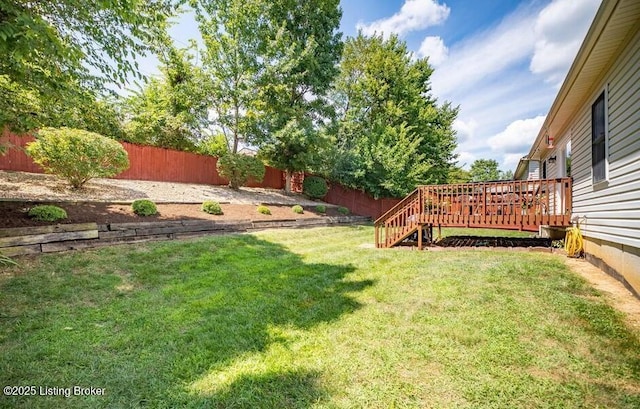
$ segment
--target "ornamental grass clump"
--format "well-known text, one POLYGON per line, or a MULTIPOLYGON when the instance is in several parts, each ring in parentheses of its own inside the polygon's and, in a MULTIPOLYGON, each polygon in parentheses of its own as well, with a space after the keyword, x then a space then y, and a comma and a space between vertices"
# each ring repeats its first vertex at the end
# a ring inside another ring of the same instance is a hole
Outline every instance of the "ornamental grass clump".
POLYGON ((319 205, 315 207, 316 212, 324 214, 325 212, 326 214, 326 206, 324 205, 319 205))
POLYGON ((203 212, 214 215, 222 215, 223 213, 222 209, 219 203, 214 201, 204 201, 201 208, 203 212))
POLYGON ((145 199, 135 200, 132 204, 132 209, 135 214, 141 216, 150 216, 155 215, 158 213, 156 204, 153 201, 145 199))
POLYGON ((81 188, 86 182, 95 177, 112 177, 129 168, 129 161, 127 152, 119 142, 95 133, 82 130, 62 127, 64 128, 42 128, 37 133, 37 139, 27 145, 26 151, 30 157, 48 173, 56 175, 67 180, 73 189, 81 188))
POLYGON ((341 214, 344 215, 348 215, 350 214, 350 210, 348 208, 344 207, 340 207, 336 210, 341 214))
POLYGON ((292 207, 292 211, 297 214, 303 214, 303 207, 300 205, 295 205, 292 207))
POLYGON ((68 218, 66 211, 62 208, 52 205, 37 205, 30 209, 28 213, 29 217, 39 221, 54 222, 68 218))
POLYGON ((271 211, 270 210, 267 206, 261 205, 257 207, 257 212, 266 215, 271 215, 271 211))

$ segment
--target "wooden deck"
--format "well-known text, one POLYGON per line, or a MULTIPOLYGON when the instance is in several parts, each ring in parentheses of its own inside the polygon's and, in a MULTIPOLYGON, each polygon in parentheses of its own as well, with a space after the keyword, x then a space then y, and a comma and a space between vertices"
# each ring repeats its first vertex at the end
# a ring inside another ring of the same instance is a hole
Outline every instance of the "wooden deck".
MULTIPOLYGON (((392 247, 399 244, 408 237, 428 226, 449 227, 489 228, 516 230, 537 231, 541 225, 562 227, 570 225, 571 211, 571 178, 538 180, 508 181, 447 185, 420 186, 393 208, 376 220, 375 225, 376 247, 392 247)), ((418 239, 421 245, 422 234, 418 234, 418 239)))

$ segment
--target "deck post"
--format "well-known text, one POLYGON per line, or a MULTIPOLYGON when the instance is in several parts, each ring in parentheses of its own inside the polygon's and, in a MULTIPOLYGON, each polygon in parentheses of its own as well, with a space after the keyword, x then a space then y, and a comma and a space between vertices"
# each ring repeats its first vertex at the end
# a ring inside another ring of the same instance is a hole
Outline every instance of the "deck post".
POLYGON ((418 224, 418 249, 421 250, 422 250, 423 246, 423 236, 422 232, 423 226, 422 224, 418 224))

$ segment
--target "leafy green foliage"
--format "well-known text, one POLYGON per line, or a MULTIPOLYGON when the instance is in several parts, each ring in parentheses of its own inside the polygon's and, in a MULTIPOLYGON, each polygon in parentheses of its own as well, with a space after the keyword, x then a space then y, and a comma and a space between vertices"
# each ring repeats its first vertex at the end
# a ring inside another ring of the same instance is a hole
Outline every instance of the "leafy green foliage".
POLYGON ((73 188, 80 188, 89 180, 94 177, 111 177, 129 168, 128 154, 119 142, 91 132, 68 128, 44 128, 38 131, 36 141, 28 144, 26 150, 36 163, 40 165, 47 173, 51 173, 66 179, 73 188))
POLYGON ((345 207, 338 207, 337 211, 341 214, 344 215, 349 215, 350 213, 349 209, 345 207))
POLYGON ((92 104, 105 89, 105 83, 124 83, 128 74, 138 74, 137 63, 131 56, 147 52, 160 31, 164 30, 164 21, 172 9, 171 2, 166 0, 136 0, 116 2, 88 2, 77 0, 39 1, 5 0, 0 3, 0 71, 0 87, 4 96, 0 100, 0 129, 7 125, 15 132, 32 130, 43 125, 56 126, 77 126, 77 123, 66 122, 69 110, 80 110, 83 105, 92 104))
POLYGON ((257 207, 257 212, 266 215, 271 215, 271 211, 270 210, 267 206, 263 205, 261 205, 257 207))
POLYGON ((266 40, 265 67, 259 82, 259 99, 263 114, 260 119, 260 132, 256 135, 255 142, 261 149, 261 153, 268 163, 287 172, 286 191, 290 191, 291 172, 313 169, 320 161, 320 154, 328 141, 316 127, 318 120, 331 114, 326 101, 326 96, 337 73, 337 67, 342 49, 341 35, 338 31, 341 14, 338 0, 274 0, 266 11, 268 31, 263 35, 266 40))
POLYGON ((456 166, 452 166, 449 172, 448 183, 454 184, 463 183, 467 183, 471 182, 471 177, 470 173, 461 167, 456 166))
POLYGON ((132 204, 132 209, 134 213, 140 216, 150 216, 155 215, 158 213, 156 204, 152 201, 147 199, 137 199, 132 204))
POLYGON ((205 47, 202 57, 202 63, 210 81, 211 104, 216 114, 216 125, 220 127, 232 153, 237 153, 239 142, 247 141, 254 132, 259 108, 256 98, 257 82, 263 61, 260 57, 263 42, 261 27, 268 2, 261 0, 193 0, 192 4, 196 11, 196 18, 205 47))
POLYGON ((62 208, 57 206, 51 205, 37 205, 30 209, 28 213, 29 217, 39 221, 54 222, 68 218, 66 211, 62 208))
POLYGON ((217 164, 217 170, 221 176, 229 180, 229 186, 234 189, 239 189, 239 187, 244 186, 250 178, 259 183, 263 180, 265 172, 265 166, 258 158, 246 155, 234 153, 230 153, 218 159, 217 164))
POLYGON ((292 208, 292 211, 297 214, 303 214, 304 211, 302 206, 298 205, 294 205, 292 208))
POLYGON ((202 60, 204 68, 212 81, 211 98, 216 115, 216 125, 222 129, 232 153, 237 152, 240 141, 260 147, 262 157, 270 164, 287 172, 286 190, 290 190, 290 179, 293 172, 307 169, 319 159, 317 152, 323 141, 314 124, 326 113, 325 95, 335 74, 341 50, 341 35, 337 32, 341 14, 338 0, 218 0, 206 1, 194 0, 197 21, 206 47, 202 60))
POLYGON ((458 111, 447 103, 439 106, 430 94, 429 78, 433 70, 426 59, 415 59, 408 50, 406 44, 395 36, 385 39, 380 36, 366 37, 361 34, 346 41, 333 97, 338 115, 336 123, 328 127, 326 132, 333 137, 335 150, 327 155, 334 158, 330 173, 332 179, 352 188, 363 189, 375 197, 403 197, 420 184, 446 183, 454 157, 456 142, 452 124, 458 111))
POLYGON ((322 199, 326 195, 328 191, 328 187, 327 182, 323 178, 316 176, 305 176, 303 183, 303 193, 309 197, 315 199, 322 199))
POLYGON ((163 47, 159 54, 162 76, 151 80, 138 92, 125 100, 123 108, 129 118, 125 125, 125 140, 135 143, 188 151, 197 151, 196 146, 203 137, 202 131, 208 124, 208 81, 203 72, 191 62, 191 56, 187 49, 178 49, 170 45, 163 47))
POLYGON ((498 161, 491 159, 478 159, 473 162, 471 166, 470 171, 471 181, 476 182, 480 182, 495 181, 500 180, 500 171, 498 167, 498 161))
POLYGON ((218 215, 222 215, 223 213, 222 209, 219 203, 214 201, 204 201, 201 208, 203 212, 205 212, 209 214, 218 215))
POLYGON ((201 154, 217 157, 221 157, 226 155, 229 151, 226 139, 223 134, 217 134, 215 135, 211 135, 206 137, 200 141, 197 148, 197 152, 201 154))
POLYGON ((325 205, 318 205, 315 207, 315 211, 319 213, 326 213, 326 209, 327 209, 325 205))

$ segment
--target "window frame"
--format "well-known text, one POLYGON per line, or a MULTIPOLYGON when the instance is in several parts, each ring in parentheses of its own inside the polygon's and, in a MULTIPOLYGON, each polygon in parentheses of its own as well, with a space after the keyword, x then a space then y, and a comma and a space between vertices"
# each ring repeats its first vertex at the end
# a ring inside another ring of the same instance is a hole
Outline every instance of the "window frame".
POLYGON ((591 106, 591 139, 590 143, 591 151, 591 177, 592 185, 596 188, 604 187, 608 185, 609 179, 609 145, 608 112, 608 87, 605 87, 597 96, 591 106), (594 147, 599 144, 603 144, 604 157, 601 159, 603 160, 604 174, 602 178, 596 180, 596 176, 595 172, 596 164, 594 161, 594 147), (602 99, 603 119, 603 129, 604 133, 601 141, 600 138, 595 138, 596 127, 595 126, 596 105, 601 101, 602 99))

